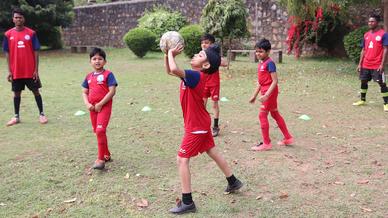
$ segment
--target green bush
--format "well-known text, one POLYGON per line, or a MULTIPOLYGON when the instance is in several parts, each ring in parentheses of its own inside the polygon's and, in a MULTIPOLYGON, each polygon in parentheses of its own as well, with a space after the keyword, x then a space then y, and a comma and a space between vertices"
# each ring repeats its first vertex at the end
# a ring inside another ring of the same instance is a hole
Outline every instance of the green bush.
POLYGON ((362 49, 360 47, 361 39, 362 41, 364 33, 368 31, 368 27, 366 26, 362 27, 361 27, 351 32, 347 35, 344 38, 344 45, 346 52, 350 59, 357 63, 359 62, 360 54, 362 49))
POLYGON ((138 27, 145 28, 153 32, 156 36, 154 45, 152 49, 159 50, 159 44, 160 38, 165 32, 170 31, 178 31, 188 23, 185 18, 181 13, 177 12, 171 12, 164 8, 160 7, 155 7, 150 11, 146 11, 144 15, 138 20, 138 27))
POLYGON ((201 44, 200 37, 205 33, 200 25, 189 25, 184 27, 179 31, 183 38, 184 38, 185 44, 184 52, 187 56, 191 58, 192 57, 196 54, 201 51, 201 44))
POLYGON ((51 49, 59 49, 63 48, 63 44, 61 36, 61 31, 59 27, 53 27, 49 29, 41 29, 37 31, 37 36, 40 43, 42 45, 48 46, 51 49))
POLYGON ((156 38, 155 34, 147 29, 143 28, 134 28, 129 31, 123 38, 124 43, 125 43, 132 52, 137 56, 141 58, 144 57, 154 44, 156 38))

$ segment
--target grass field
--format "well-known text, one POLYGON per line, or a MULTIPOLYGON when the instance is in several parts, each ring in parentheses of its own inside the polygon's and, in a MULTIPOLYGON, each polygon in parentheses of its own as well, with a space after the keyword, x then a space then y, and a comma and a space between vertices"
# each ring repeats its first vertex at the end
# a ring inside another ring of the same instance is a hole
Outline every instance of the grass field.
MULTIPOLYGON (((38 111, 31 93, 23 91, 21 111, 22 124, 5 128, 5 123, 14 115, 10 85, 5 79, 5 59, 1 56, 0 63, 1 74, 0 89, 2 95, 0 103, 0 217, 99 217, 169 217, 168 210, 180 195, 179 179, 175 163, 175 157, 183 132, 183 122, 178 96, 179 80, 164 74, 161 53, 152 53, 141 59, 136 58, 126 49, 108 49, 108 68, 114 72, 119 83, 108 133, 109 145, 114 162, 107 164, 107 170, 100 172, 89 169, 96 157, 97 150, 96 139, 92 133, 88 115, 74 116, 75 111, 86 110, 82 102, 80 85, 87 72, 91 71, 87 54, 72 54, 66 51, 41 53, 40 73, 43 85, 42 94, 49 123, 45 125, 38 124, 38 111), (149 206, 141 209, 136 206, 143 199, 147 199, 149 206), (144 106, 152 107, 152 112, 141 112, 144 106)), ((277 66, 280 79, 279 109, 296 141, 295 145, 283 148, 275 145, 272 151, 260 153, 251 152, 249 148, 261 138, 257 116, 259 104, 251 105, 247 102, 254 88, 256 77, 256 64, 248 62, 247 57, 240 57, 228 70, 222 70, 221 94, 231 101, 221 103, 221 134, 215 140, 218 148, 225 156, 236 174, 246 184, 241 192, 233 195, 223 195, 226 181, 217 166, 205 155, 192 159, 193 196, 199 212, 184 217, 388 217, 388 211, 388 136, 388 113, 384 113, 378 85, 371 83, 368 95, 368 106, 352 107, 352 102, 358 99, 359 82, 355 73, 355 65, 347 61, 332 59, 304 59, 297 61, 290 57, 277 66), (308 122, 297 118, 304 113, 313 118, 308 122)), ((280 132, 270 117, 271 127, 270 131, 273 143, 281 138, 280 132)), ((189 67, 187 58, 179 57, 180 67, 189 67)))

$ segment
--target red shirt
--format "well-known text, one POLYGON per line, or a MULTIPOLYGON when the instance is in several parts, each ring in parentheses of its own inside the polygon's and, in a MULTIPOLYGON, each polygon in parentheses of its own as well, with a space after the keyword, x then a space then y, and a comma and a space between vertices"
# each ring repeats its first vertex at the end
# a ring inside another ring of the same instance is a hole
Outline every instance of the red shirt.
POLYGON ((185 132, 206 131, 210 131, 211 120, 210 116, 205 107, 203 99, 203 92, 205 84, 205 78, 204 73, 190 70, 185 70, 185 77, 182 81, 180 85, 180 101, 183 114, 184 122, 184 126, 185 132))
POLYGON ((212 87, 219 86, 220 84, 220 74, 218 69, 217 71, 211 74, 206 74, 206 78, 205 85, 207 87, 212 87))
POLYGON ((17 31, 15 27, 5 32, 5 38, 3 41, 3 50, 9 53, 9 57, 11 72, 14 80, 15 79, 32 78, 35 70, 35 56, 34 52, 40 49, 40 45, 35 32, 31 29, 24 27, 23 31, 17 31))
POLYGON ((259 62, 258 67, 258 83, 259 83, 261 87, 261 91, 267 91, 270 86, 272 82, 272 80, 271 73, 275 73, 276 71, 276 66, 272 60, 271 58, 268 58, 262 62, 259 62))
POLYGON ((117 83, 113 73, 108 70, 103 71, 105 72, 99 73, 92 72, 87 75, 82 85, 84 88, 89 89, 88 99, 89 103, 93 104, 93 105, 101 101, 109 91, 109 87, 112 86, 117 86, 117 83))
POLYGON ((364 55, 362 63, 362 68, 371 69, 378 69, 381 64, 383 55, 383 52, 384 46, 388 46, 388 36, 383 29, 381 29, 375 32, 369 31, 364 34, 364 38, 363 41, 362 46, 364 50, 364 55))

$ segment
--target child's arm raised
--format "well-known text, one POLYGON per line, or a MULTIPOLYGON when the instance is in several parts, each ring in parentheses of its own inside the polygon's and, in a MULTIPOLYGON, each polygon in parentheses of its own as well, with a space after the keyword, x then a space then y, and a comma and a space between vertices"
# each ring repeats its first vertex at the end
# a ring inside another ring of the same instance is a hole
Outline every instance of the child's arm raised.
POLYGON ((272 82, 269 88, 264 95, 263 95, 259 97, 259 101, 264 102, 267 100, 277 85, 278 81, 277 73, 275 72, 273 72, 269 73, 271 74, 272 82))
POLYGON ((93 111, 94 111, 94 106, 91 104, 90 103, 88 100, 89 89, 85 88, 83 88, 82 92, 83 100, 85 104, 88 109, 88 110, 93 111))
POLYGON ((102 108, 103 104, 104 105, 112 99, 115 94, 116 90, 116 86, 110 86, 109 88, 109 92, 105 95, 103 99, 94 106, 96 112, 100 112, 102 108))
MULTIPOLYGON (((180 69, 177 65, 175 60, 175 56, 181 53, 183 49, 183 47, 182 45, 178 45, 178 46, 174 48, 169 50, 168 53, 168 67, 170 71, 170 73, 168 74, 173 75, 182 78, 186 77, 185 76, 185 74, 184 70, 180 69)), ((167 66, 166 69, 167 71, 167 66)))

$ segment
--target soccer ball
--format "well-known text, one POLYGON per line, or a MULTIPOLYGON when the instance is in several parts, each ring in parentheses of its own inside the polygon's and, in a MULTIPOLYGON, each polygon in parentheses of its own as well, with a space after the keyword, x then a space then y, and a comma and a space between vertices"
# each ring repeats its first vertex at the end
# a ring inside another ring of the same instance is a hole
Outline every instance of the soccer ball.
POLYGON ((161 48, 162 52, 167 53, 169 49, 174 48, 178 45, 180 44, 180 45, 184 46, 184 40, 183 38, 178 32, 174 31, 169 31, 165 33, 164 33, 161 38, 160 41, 160 50, 161 48))

